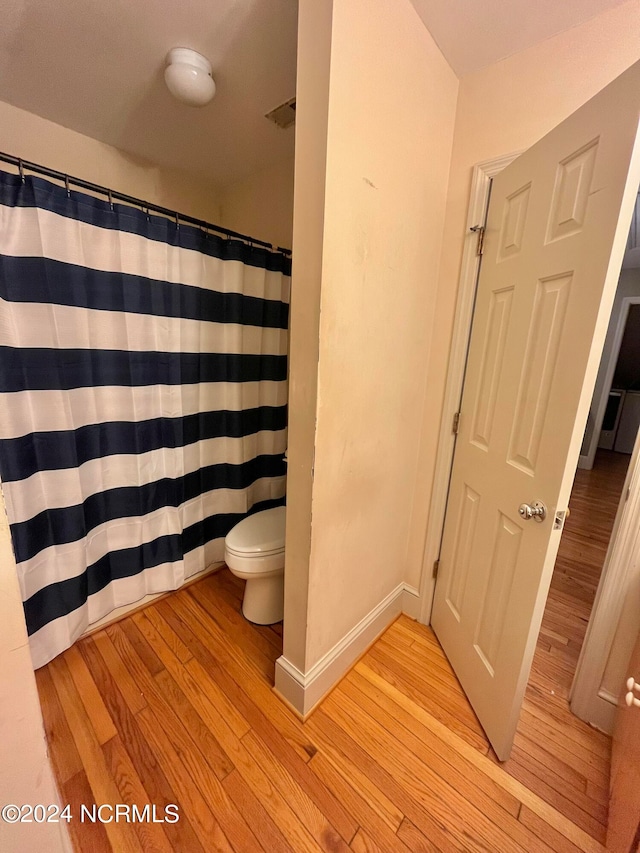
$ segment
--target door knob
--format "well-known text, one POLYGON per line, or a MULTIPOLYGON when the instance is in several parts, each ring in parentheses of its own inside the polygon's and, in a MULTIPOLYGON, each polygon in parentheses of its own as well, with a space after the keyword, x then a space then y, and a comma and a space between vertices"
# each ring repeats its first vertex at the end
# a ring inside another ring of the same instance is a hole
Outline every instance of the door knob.
POLYGON ((531 505, 526 503, 521 504, 519 508, 519 515, 525 520, 529 520, 532 518, 539 522, 544 521, 547 512, 546 507, 542 501, 534 501, 531 505))
POLYGON ((626 686, 627 692, 625 696, 625 701, 627 706, 640 706, 640 700, 634 695, 634 691, 640 691, 640 685, 635 680, 633 676, 630 676, 626 682, 626 686))

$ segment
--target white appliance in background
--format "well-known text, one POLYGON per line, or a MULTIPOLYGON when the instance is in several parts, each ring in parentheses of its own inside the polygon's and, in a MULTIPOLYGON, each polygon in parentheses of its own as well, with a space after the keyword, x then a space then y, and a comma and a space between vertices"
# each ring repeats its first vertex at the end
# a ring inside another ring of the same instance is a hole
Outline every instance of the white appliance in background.
POLYGON ((640 425, 640 391, 627 391, 625 395, 617 430, 613 449, 618 452, 630 454, 632 453, 640 425))
POLYGON ((625 396, 626 392, 621 389, 616 389, 612 388, 610 391, 601 430, 598 444, 598 448, 606 450, 613 450, 621 416, 625 396))

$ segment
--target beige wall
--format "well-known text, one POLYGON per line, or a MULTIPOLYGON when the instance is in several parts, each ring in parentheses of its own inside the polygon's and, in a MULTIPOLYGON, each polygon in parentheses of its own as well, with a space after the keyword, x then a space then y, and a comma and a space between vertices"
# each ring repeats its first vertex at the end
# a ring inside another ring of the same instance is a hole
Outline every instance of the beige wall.
MULTIPOLYGON (((402 581, 412 505, 424 391, 422 379, 430 345, 458 82, 408 0, 350 0, 334 5, 332 26, 326 175, 320 304, 320 338, 306 644, 306 668, 312 666, 402 581)), ((290 480, 288 505, 298 498, 290 480)), ((299 415, 294 405, 289 409, 292 427, 299 415)), ((298 366, 292 358, 292 380, 295 384, 298 366)), ((294 265, 300 248, 294 235, 294 265)), ((293 292, 299 287, 294 267, 293 292)), ((297 583, 289 571, 287 585, 297 583)))
MULTIPOLYGON (((0 787, 0 804, 57 804, 59 800, 48 757, 42 718, 31 661, 15 565, 3 500, 0 495, 0 787)), ((65 849, 66 824, 8 824, 0 821, 0 847, 3 851, 44 850, 54 853, 65 849)))
POLYGON ((426 525, 455 305, 472 169, 475 164, 484 160, 527 148, 582 104, 640 57, 640 1, 632 0, 554 38, 462 79, 460 85, 451 171, 448 193, 443 247, 437 293, 437 318, 426 376, 427 389, 422 450, 418 467, 418 488, 407 557, 407 581, 416 585, 420 576, 426 525))
POLYGON ((159 205, 218 224, 221 215, 217 189, 203 180, 176 170, 166 170, 6 103, 0 101, 0 151, 10 154, 159 205))
POLYGON ((285 248, 292 248, 293 216, 294 170, 294 159, 289 159, 251 176, 243 181, 225 187, 220 191, 221 211, 221 222, 231 229, 285 248))

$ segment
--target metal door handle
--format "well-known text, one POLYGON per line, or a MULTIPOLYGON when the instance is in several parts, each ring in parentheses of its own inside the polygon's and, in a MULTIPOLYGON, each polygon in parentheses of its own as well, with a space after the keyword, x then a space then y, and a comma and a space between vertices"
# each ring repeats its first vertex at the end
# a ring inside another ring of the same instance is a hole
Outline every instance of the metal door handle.
POLYGON ((519 513, 524 520, 528 520, 532 518, 539 522, 544 521, 547 513, 547 509, 543 502, 539 501, 534 501, 531 505, 524 503, 519 506, 519 513))

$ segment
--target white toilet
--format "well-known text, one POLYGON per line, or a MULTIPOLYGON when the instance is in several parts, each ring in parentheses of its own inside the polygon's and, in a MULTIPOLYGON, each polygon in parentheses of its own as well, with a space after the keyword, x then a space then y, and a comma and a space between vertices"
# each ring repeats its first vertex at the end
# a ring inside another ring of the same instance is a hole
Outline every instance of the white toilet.
POLYGON ((258 512, 245 518, 233 527, 225 539, 225 561, 232 574, 246 581, 242 610, 246 619, 256 624, 267 625, 283 620, 284 600, 285 507, 281 506, 258 512))

